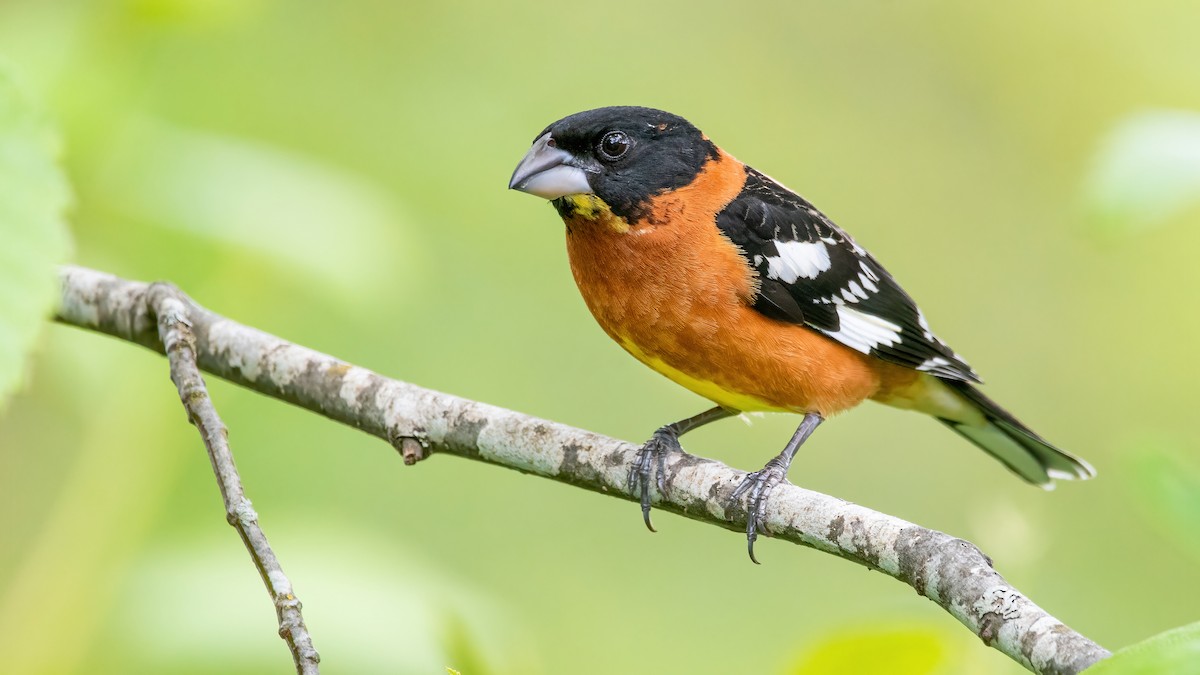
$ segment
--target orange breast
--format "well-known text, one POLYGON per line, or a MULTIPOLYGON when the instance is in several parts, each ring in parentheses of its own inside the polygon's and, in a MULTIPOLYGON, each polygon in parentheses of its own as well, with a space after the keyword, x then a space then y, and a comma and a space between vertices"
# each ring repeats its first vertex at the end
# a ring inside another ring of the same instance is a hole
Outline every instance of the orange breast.
POLYGON ((916 374, 855 351, 806 328, 768 318, 751 307, 756 290, 753 273, 735 246, 716 228, 715 215, 739 193, 745 180, 744 165, 725 153, 710 162, 692 184, 655 199, 649 214, 637 223, 626 223, 603 208, 567 219, 567 247, 573 274, 586 304, 605 331, 635 357, 679 383, 721 405, 738 410, 772 410, 819 413, 828 416, 851 407, 893 385, 910 380, 916 374))

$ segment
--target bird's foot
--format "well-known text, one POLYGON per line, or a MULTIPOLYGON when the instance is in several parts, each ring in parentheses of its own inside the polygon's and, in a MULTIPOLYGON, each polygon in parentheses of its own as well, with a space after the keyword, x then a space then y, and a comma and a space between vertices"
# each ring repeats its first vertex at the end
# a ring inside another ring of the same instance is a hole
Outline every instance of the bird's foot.
POLYGON ((651 532, 656 531, 650 517, 651 504, 650 495, 650 486, 652 474, 659 492, 665 495, 665 461, 668 454, 674 452, 683 453, 677 434, 668 425, 658 429, 648 441, 639 450, 629 473, 628 487, 631 492, 636 492, 640 489, 641 507, 645 524, 651 532))
POLYGON ((747 506, 747 521, 746 532, 749 557, 756 564, 760 564, 754 554, 754 544, 760 531, 765 533, 765 509, 766 501, 772 490, 778 485, 786 482, 787 464, 782 456, 771 459, 761 470, 748 474, 734 491, 730 499, 731 503, 736 503, 743 495, 748 493, 747 506))

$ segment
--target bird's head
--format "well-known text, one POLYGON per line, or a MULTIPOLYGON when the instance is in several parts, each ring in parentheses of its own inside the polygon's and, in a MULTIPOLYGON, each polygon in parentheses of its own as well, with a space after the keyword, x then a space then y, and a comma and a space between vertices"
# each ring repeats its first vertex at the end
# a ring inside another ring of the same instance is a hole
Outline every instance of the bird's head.
POLYGON ((555 122, 541 132, 512 175, 509 187, 551 200, 565 217, 597 199, 614 214, 629 221, 637 220, 651 197, 689 184, 701 171, 706 161, 717 158, 718 150, 697 128, 679 116, 649 108, 623 106, 601 108, 578 113, 555 122))

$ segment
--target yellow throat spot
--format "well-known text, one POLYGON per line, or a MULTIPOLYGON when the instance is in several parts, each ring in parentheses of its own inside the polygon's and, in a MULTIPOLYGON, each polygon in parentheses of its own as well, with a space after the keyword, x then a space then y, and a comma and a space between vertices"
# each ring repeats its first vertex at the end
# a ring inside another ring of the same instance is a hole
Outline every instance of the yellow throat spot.
POLYGON ((575 215, 590 219, 594 219, 605 213, 611 213, 609 206, 601 199, 593 194, 575 194, 562 197, 563 201, 571 205, 575 215))
POLYGON ((604 219, 611 228, 619 232, 627 232, 630 228, 626 221, 612 213, 611 208, 604 201, 594 194, 574 194, 560 198, 572 207, 572 217, 590 220, 604 219))
POLYGON ((729 390, 713 382, 696 378, 673 367, 657 357, 645 352, 630 340, 623 337, 618 341, 624 349, 644 364, 671 380, 697 394, 714 402, 723 407, 744 412, 791 412, 790 410, 769 403, 753 396, 729 390))

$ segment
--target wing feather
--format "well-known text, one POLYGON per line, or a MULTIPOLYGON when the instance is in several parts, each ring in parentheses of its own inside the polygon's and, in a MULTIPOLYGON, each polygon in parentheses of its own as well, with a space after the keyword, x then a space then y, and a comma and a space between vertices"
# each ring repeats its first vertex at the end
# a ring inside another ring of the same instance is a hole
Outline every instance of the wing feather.
POLYGON ((807 326, 859 351, 892 362, 953 380, 979 382, 973 369, 930 330, 926 318, 912 299, 877 260, 810 203, 762 173, 747 167, 747 181, 740 194, 717 215, 717 226, 742 251, 760 279, 754 309, 774 319, 807 326))

